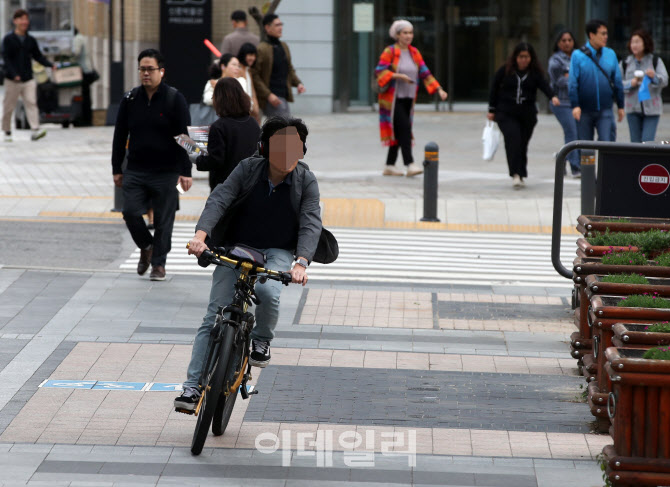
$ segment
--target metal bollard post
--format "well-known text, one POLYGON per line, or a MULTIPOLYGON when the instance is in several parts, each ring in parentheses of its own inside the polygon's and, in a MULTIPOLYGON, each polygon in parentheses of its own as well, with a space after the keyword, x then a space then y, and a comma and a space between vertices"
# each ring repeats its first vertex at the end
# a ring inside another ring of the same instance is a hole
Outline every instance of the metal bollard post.
POLYGON ((591 215, 595 214, 595 192, 596 180, 595 171, 596 151, 589 149, 581 149, 581 214, 586 215, 591 215))
POLYGON ((425 158, 423 162, 424 170, 424 209, 422 221, 438 222, 440 221, 437 217, 438 180, 439 159, 438 161, 439 147, 435 142, 429 142, 425 147, 425 158))

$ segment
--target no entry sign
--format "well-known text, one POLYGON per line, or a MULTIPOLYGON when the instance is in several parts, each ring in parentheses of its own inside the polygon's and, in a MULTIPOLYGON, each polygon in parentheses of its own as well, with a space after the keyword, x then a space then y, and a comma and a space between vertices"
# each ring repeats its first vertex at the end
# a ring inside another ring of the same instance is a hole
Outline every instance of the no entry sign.
POLYGON ((664 193, 670 185, 670 174, 666 168, 658 164, 649 164, 642 169, 639 174, 638 181, 641 188, 647 194, 654 196, 664 193))

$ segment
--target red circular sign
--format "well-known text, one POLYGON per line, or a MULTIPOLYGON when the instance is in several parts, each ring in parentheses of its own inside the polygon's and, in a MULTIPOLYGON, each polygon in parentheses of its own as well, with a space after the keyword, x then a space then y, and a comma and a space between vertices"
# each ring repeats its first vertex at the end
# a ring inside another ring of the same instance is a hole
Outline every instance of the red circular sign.
POLYGON ((638 181, 641 188, 647 194, 654 196, 664 193, 670 185, 670 174, 664 166, 657 164, 649 164, 642 169, 639 175, 638 181))

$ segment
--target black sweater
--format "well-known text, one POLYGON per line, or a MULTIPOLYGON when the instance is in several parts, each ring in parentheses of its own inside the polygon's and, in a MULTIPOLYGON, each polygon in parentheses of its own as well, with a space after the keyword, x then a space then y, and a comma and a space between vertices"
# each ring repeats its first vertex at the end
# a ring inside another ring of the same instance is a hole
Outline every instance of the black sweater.
POLYGON ((125 155, 126 141, 129 140, 128 149, 128 170, 152 173, 176 172, 183 176, 191 177, 191 163, 185 150, 178 145, 173 137, 187 133, 187 125, 190 125, 190 113, 184 96, 178 92, 174 95, 174 101, 168 107, 168 86, 162 82, 150 101, 144 88, 140 86, 134 99, 132 95, 133 91, 126 93, 120 104, 115 127, 112 152, 113 174, 122 174, 121 166, 125 155))
POLYGON ((536 71, 517 72, 516 70, 507 75, 505 72, 505 65, 496 72, 491 88, 488 111, 493 114, 498 111, 510 113, 519 113, 531 111, 536 114, 537 110, 535 105, 537 89, 540 89, 549 98, 553 97, 554 93, 549 84, 542 74, 536 71))
POLYGON ((253 155, 256 150, 260 135, 260 128, 257 122, 250 115, 239 118, 219 118, 210 127, 208 146, 208 155, 202 155, 197 158, 196 163, 197 169, 201 171, 209 171, 209 182, 211 190, 224 181, 240 161, 253 155))
POLYGON ((6 74, 6 78, 14 81, 15 76, 20 76, 22 82, 33 79, 31 60, 34 59, 41 64, 47 67, 53 67, 52 63, 45 58, 39 49, 38 44, 34 37, 26 34, 23 43, 15 32, 11 32, 4 37, 2 44, 2 50, 6 74))

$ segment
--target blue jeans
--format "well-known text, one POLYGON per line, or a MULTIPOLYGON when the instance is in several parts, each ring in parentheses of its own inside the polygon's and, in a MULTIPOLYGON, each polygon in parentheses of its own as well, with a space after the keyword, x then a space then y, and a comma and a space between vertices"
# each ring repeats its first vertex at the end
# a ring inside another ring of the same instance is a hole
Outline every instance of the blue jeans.
MULTIPOLYGON (((184 387, 197 387, 204 362, 207 356, 210 332, 214 324, 217 311, 219 307, 231 304, 235 292, 234 285, 239 274, 237 270, 221 266, 217 266, 214 270, 209 304, 201 325, 197 331, 187 372, 187 380, 183 383, 184 387)), ((267 280, 264 284, 257 283, 255 287, 256 294, 261 302, 255 309, 255 326, 251 334, 251 338, 263 341, 271 341, 274 337, 274 330, 278 322, 280 297, 282 285, 279 281, 267 280)), ((262 250, 267 256, 267 268, 275 270, 286 271, 290 270, 293 259, 292 252, 282 249, 273 248, 262 250)))
POLYGON ((268 118, 275 116, 279 116, 287 118, 291 117, 290 108, 286 99, 282 97, 278 97, 281 103, 281 104, 275 107, 268 101, 266 104, 264 111, 265 116, 268 118))
MULTIPOLYGON (((572 114, 572 107, 563 105, 555 106, 550 104, 550 108, 555 115, 563 130, 564 134, 564 143, 566 144, 577 139, 577 123, 572 114)), ((580 150, 573 150, 568 154, 567 159, 571 167, 573 173, 580 170, 580 150)))
POLYGON ((594 136, 594 128, 598 132, 598 141, 616 141, 616 125, 613 111, 611 107, 599 111, 589 112, 582 111, 580 120, 577 124, 578 134, 578 140, 593 140, 594 136))
POLYGON ((631 142, 640 142, 653 141, 656 133, 657 127, 660 117, 659 115, 644 115, 641 113, 629 113, 627 116, 631 142))

